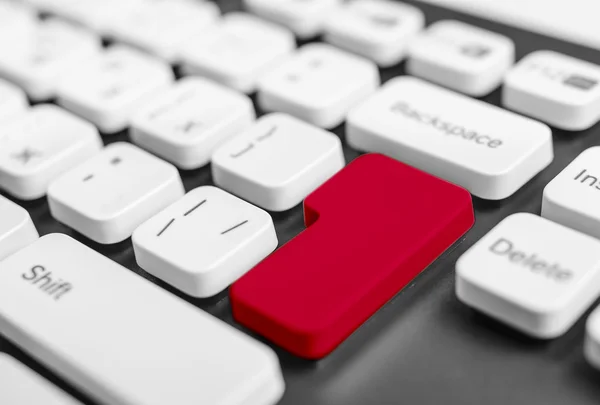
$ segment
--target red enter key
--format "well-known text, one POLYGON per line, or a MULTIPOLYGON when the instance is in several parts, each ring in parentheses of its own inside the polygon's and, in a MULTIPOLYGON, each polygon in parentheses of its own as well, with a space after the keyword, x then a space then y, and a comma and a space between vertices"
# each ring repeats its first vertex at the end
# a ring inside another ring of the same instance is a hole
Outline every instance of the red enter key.
POLYGON ((471 196, 466 190, 382 155, 370 154, 357 159, 306 198, 304 207, 306 230, 268 257, 233 285, 230 294, 234 318, 245 326, 300 357, 318 359, 326 356, 373 314, 467 231, 474 223, 471 196))

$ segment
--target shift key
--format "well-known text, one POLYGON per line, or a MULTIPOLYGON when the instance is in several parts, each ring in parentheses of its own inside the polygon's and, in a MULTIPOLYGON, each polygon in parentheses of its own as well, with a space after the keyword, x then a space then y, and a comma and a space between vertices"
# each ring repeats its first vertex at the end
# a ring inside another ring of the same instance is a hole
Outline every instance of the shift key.
POLYGON ((10 340, 43 364, 100 403, 110 405, 196 405, 200 404, 223 405, 273 405, 281 398, 284 387, 277 356, 270 349, 65 235, 51 233, 0 263, 0 331, 10 340))

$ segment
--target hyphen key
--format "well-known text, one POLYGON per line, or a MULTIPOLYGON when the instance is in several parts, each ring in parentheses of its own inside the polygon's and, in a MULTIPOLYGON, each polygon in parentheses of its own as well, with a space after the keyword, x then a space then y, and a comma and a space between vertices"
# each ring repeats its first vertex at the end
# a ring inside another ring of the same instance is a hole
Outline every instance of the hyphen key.
POLYGON ((360 157, 307 197, 304 203, 306 230, 267 258, 233 285, 230 293, 234 319, 298 356, 310 359, 321 359, 333 350, 374 313, 466 232, 473 225, 474 217, 470 193, 461 188, 382 155, 373 154, 360 157))

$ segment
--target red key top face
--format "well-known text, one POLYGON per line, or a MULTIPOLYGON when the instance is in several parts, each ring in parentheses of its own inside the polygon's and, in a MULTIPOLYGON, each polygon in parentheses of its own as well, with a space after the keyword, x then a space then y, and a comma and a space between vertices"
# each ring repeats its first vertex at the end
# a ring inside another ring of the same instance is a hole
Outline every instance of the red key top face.
POLYGON ((467 231, 474 223, 471 196, 466 190, 382 155, 370 154, 358 158, 307 197, 304 203, 306 230, 268 257, 233 285, 229 293, 235 320, 301 358, 318 359, 327 355, 364 322, 467 231))

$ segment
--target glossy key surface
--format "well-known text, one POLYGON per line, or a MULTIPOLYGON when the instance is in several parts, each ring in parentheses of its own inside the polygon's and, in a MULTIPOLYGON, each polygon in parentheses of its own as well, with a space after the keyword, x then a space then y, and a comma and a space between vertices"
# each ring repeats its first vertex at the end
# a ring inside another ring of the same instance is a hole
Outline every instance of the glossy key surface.
POLYGON ((14 359, 4 354, 0 353, 0 378, 3 384, 2 390, 0 390, 0 403, 15 405, 30 405, 34 404, 55 405, 81 405, 81 403, 71 398, 55 387, 50 383, 14 359))
POLYGON ((267 258, 233 285, 230 295, 234 318, 240 323, 293 353, 304 358, 317 359, 327 355, 384 304, 468 230, 473 225, 473 212, 470 194, 463 189, 381 155, 371 154, 357 159, 308 197, 304 203, 305 221, 308 229, 267 258))

